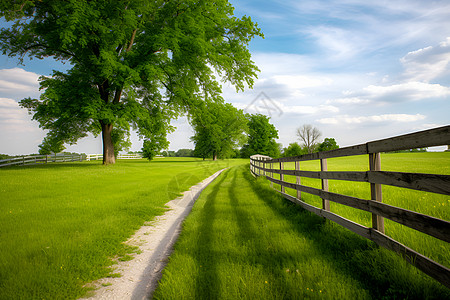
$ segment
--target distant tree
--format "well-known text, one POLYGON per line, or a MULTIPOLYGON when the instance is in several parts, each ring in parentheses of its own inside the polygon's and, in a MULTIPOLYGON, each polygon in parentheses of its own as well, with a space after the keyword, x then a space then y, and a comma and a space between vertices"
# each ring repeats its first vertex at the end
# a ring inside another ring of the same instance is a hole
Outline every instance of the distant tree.
POLYGON ((195 143, 195 148, 194 152, 195 156, 204 158, 211 157, 215 160, 218 158, 226 158, 231 157, 234 153, 234 149, 242 145, 246 138, 244 133, 247 127, 247 121, 242 110, 239 110, 230 104, 214 103, 200 103, 197 111, 191 121, 195 134, 191 139, 195 143))
POLYGON ((306 124, 297 129, 297 137, 298 135, 300 141, 302 141, 304 147, 306 147, 308 151, 308 153, 312 153, 316 150, 321 133, 317 128, 312 126, 313 125, 306 124))
POLYGON ((306 148, 302 148, 299 144, 294 142, 295 143, 290 143, 288 147, 286 148, 284 148, 283 155, 285 157, 299 156, 305 154, 309 153, 308 152, 306 148))
POLYGON ((280 156, 279 146, 274 139, 278 138, 278 131, 275 126, 269 123, 270 118, 264 115, 260 114, 253 114, 247 116, 248 122, 248 143, 244 145, 241 149, 241 157, 248 157, 255 154, 267 155, 274 158, 280 156))
POLYGON ((147 160, 152 160, 154 157, 160 153, 161 149, 165 149, 169 146, 169 142, 166 139, 164 135, 159 138, 156 137, 152 139, 148 139, 144 140, 142 149, 142 153, 143 157, 149 159, 147 160))
POLYGON ((193 156, 193 152, 195 152, 191 149, 180 149, 175 153, 176 157, 191 157, 193 156))
MULTIPOLYGON (((233 15, 233 6, 227 1, 205 1, 187 0, 161 1, 129 0, 125 1, 35 0, 1 0, 0 5, 0 16, 14 23, 0 30, 0 50, 5 56, 18 57, 21 63, 25 56, 41 59, 48 57, 68 63, 69 68, 67 72, 54 71, 51 77, 40 77, 40 87, 44 91, 39 99, 26 98, 20 101, 21 106, 27 108, 42 128, 48 130, 47 137, 72 145, 89 133, 103 136, 103 164, 115 164, 115 146, 120 145, 115 138, 127 136, 131 129, 137 130, 139 136, 145 140, 161 139, 160 129, 169 129, 170 120, 182 113, 188 113, 196 101, 221 101, 221 88, 218 77, 242 91, 246 85, 252 87, 258 71, 247 47, 253 37, 263 35, 256 24, 247 16, 237 17, 233 15)), ((149 153, 155 150, 151 146, 149 153)))
POLYGON ((335 139, 333 138, 325 138, 323 142, 319 144, 318 150, 319 152, 332 150, 340 148, 339 147, 335 139))
POLYGON ((44 155, 48 155, 52 153, 59 153, 65 150, 64 144, 61 140, 53 138, 50 136, 46 136, 43 141, 39 146, 39 154, 44 155))

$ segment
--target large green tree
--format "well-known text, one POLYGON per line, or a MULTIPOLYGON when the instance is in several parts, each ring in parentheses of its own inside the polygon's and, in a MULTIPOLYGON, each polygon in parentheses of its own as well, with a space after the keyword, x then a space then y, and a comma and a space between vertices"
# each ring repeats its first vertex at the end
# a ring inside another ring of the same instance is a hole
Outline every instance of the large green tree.
POLYGON ((334 138, 325 138, 323 142, 319 144, 318 149, 319 152, 326 151, 334 150, 339 148, 339 146, 334 138))
POLYGON ((72 144, 89 133, 102 134, 105 164, 114 163, 114 136, 125 138, 133 127, 144 140, 159 140, 154 145, 164 145, 170 119, 189 111, 197 101, 221 101, 221 88, 216 76, 242 90, 246 84, 251 87, 258 69, 251 60, 247 46, 251 39, 262 34, 250 17, 236 18, 233 14, 233 8, 227 0, 125 0, 121 1, 101 0, 84 1, 80 0, 0 0, 0 15, 13 22, 13 26, 0 30, 0 48, 3 53, 21 60, 26 56, 42 59, 48 57, 66 62, 71 66, 67 72, 55 71, 52 77, 41 77, 40 84, 44 92, 39 99, 24 98, 20 104, 29 110, 44 129, 48 130, 48 141, 72 144))
POLYGON ((266 155, 275 158, 280 156, 280 151, 279 146, 274 139, 278 138, 278 131, 273 124, 269 122, 270 118, 264 115, 260 114, 253 114, 248 116, 248 143, 243 146, 241 150, 241 157, 247 157, 256 154, 266 155))
POLYGON ((198 109, 198 112, 194 112, 191 122, 196 134, 191 138, 195 145, 194 152, 196 156, 204 158, 211 157, 215 160, 218 158, 225 158, 230 157, 235 154, 234 150, 243 144, 246 139, 245 132, 247 128, 247 120, 242 110, 237 109, 228 103, 224 104, 220 103, 201 103, 198 109))

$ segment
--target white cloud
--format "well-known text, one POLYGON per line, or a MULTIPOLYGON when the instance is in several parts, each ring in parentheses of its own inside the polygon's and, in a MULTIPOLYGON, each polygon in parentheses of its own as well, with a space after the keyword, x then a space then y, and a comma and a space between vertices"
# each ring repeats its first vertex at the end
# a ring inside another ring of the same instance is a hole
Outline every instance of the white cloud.
POLYGON ((363 89, 363 93, 367 98, 371 99, 384 101, 391 102, 395 102, 413 100, 420 100, 432 98, 441 98, 446 97, 450 95, 450 88, 443 86, 439 84, 432 84, 421 82, 407 82, 405 83, 398 84, 387 86, 382 86, 370 85, 363 89))
POLYGON ((316 121, 322 124, 329 124, 333 125, 342 124, 369 124, 391 122, 402 122, 400 123, 408 122, 412 122, 421 120, 425 119, 425 116, 420 114, 413 115, 405 114, 382 114, 384 115, 362 116, 357 117, 353 116, 343 115, 335 117, 329 118, 323 118, 316 121))
POLYGON ((29 116, 26 109, 20 107, 17 102, 12 99, 6 98, 0 98, 0 129, 4 132, 8 132, 12 134, 24 132, 35 132, 40 131, 35 123, 31 122, 31 116, 29 116))
POLYGON ((367 99, 363 99, 358 97, 350 97, 346 98, 339 98, 337 99, 329 100, 325 103, 330 104, 337 103, 335 104, 354 105, 363 105, 371 103, 372 101, 367 99))
POLYGON ((420 81, 429 82, 434 79, 450 73, 449 67, 450 63, 450 36, 436 47, 430 46, 414 51, 412 51, 400 59, 405 69, 404 76, 410 80, 415 81, 420 81))
POLYGON ((38 79, 40 75, 35 73, 26 71, 20 68, 14 68, 10 69, 0 69, 0 92, 3 97, 6 97, 19 100, 26 97, 38 97, 40 93, 39 90, 39 84, 38 79))
POLYGON ((333 80, 329 78, 324 76, 302 75, 274 75, 271 79, 279 84, 283 84, 293 89, 314 88, 324 86, 331 84, 333 80))

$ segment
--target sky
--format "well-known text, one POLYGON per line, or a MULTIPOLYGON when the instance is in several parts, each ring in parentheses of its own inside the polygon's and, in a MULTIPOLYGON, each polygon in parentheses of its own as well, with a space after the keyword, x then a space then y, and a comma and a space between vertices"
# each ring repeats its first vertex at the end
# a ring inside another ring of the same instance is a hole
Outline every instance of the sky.
MULTIPOLYGON (((277 141, 285 147, 294 142, 299 142, 295 130, 304 124, 310 124, 318 128, 322 133, 321 139, 334 137, 340 147, 353 145, 450 124, 450 1, 403 0, 391 1, 341 0, 231 0, 237 16, 250 15, 264 33, 265 38, 255 38, 249 46, 253 59, 261 71, 252 89, 237 93, 232 85, 223 84, 223 96, 226 101, 249 113, 261 113, 271 117, 270 121, 278 129, 279 137, 277 141)), ((17 59, 0 55, 0 153, 11 154, 23 154, 36 153, 45 133, 24 109, 18 106, 18 101, 26 97, 39 97, 38 76, 51 74, 53 69, 64 70, 69 67, 53 60, 25 60, 24 65, 18 65, 17 59)), ((190 141, 193 131, 184 117, 172 122, 178 129, 169 136, 170 150, 195 147, 190 141)), ((90 153, 102 153, 101 139, 92 137, 81 139, 76 145, 66 147, 68 151, 90 153)), ((139 151, 143 143, 133 134, 131 151, 139 151)), ((440 147, 433 150, 441 150, 446 148, 440 147)))

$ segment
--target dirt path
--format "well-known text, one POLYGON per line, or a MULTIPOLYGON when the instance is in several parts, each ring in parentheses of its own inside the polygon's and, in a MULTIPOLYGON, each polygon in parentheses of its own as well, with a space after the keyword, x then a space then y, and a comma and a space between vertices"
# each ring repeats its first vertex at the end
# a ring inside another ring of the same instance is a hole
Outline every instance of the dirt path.
POLYGON ((182 222, 191 210, 194 203, 203 189, 217 177, 224 169, 222 169, 193 187, 182 196, 167 203, 167 205, 170 209, 164 215, 157 217, 154 221, 147 225, 142 226, 127 242, 128 244, 138 246, 141 252, 140 254, 136 254, 132 260, 118 263, 115 273, 120 273, 122 276, 118 278, 106 278, 98 280, 94 285, 99 288, 94 291, 95 294, 83 299, 149 299, 156 288, 159 280, 162 275, 162 271, 167 262, 167 259, 180 232, 182 222))

